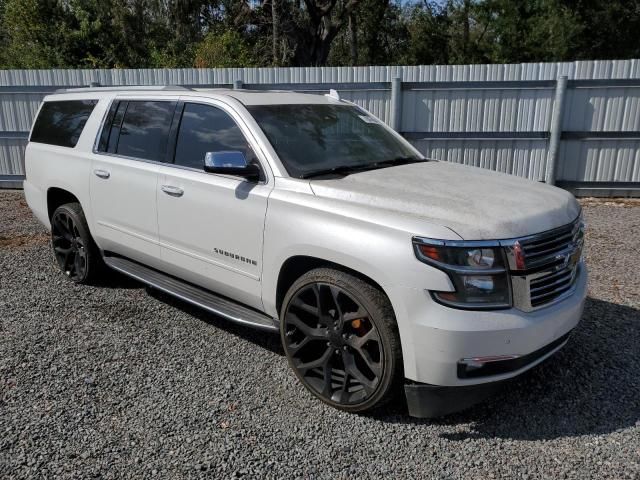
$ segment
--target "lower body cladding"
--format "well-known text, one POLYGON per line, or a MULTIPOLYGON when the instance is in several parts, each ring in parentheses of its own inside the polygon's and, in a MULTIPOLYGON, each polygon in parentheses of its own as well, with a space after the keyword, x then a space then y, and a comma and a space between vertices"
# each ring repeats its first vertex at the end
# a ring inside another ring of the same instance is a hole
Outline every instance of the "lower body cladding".
POLYGON ((428 291, 403 287, 391 289, 390 293, 400 328, 406 380, 405 391, 410 415, 422 418, 432 418, 462 410, 486 398, 504 381, 519 375, 542 362, 565 345, 573 328, 577 325, 581 317, 587 292, 587 270, 582 262, 575 283, 573 294, 561 301, 531 312, 525 312, 515 309, 488 311, 458 310, 441 305, 432 300, 428 291))

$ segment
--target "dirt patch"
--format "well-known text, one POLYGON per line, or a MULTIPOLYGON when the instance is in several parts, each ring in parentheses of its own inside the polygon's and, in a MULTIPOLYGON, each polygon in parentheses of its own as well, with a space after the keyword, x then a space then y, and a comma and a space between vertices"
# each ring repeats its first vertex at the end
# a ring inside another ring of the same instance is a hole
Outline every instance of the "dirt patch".
POLYGON ((580 204, 584 206, 607 206, 630 207, 640 207, 640 198, 606 198, 587 197, 579 199, 580 204))
POLYGON ((22 191, 0 191, 0 239, 5 239, 19 237, 31 237, 40 235, 47 232, 45 228, 33 215, 25 200, 24 195, 22 191))
POLYGON ((49 241, 49 235, 42 233, 38 234, 30 235, 2 236, 0 234, 0 248, 15 248, 32 246, 39 245, 46 245, 49 241))

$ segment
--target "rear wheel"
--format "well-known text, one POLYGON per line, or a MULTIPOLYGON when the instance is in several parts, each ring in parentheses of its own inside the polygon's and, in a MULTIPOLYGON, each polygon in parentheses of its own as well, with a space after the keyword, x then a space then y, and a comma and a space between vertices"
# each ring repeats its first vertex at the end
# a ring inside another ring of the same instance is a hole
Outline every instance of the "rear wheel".
POLYGON ((92 238, 81 206, 77 203, 68 203, 57 208, 54 212, 51 219, 51 227, 52 245, 56 262, 68 278, 77 283, 86 284, 94 281, 101 266, 101 258, 99 250, 92 238))
POLYGON ((402 358, 398 332, 392 308, 386 296, 376 287, 351 274, 334 269, 320 268, 309 272, 296 281, 285 297, 281 317, 281 338, 289 362, 298 378, 309 391, 326 403, 342 410, 357 412, 368 410, 385 404, 398 392, 402 377, 402 358))

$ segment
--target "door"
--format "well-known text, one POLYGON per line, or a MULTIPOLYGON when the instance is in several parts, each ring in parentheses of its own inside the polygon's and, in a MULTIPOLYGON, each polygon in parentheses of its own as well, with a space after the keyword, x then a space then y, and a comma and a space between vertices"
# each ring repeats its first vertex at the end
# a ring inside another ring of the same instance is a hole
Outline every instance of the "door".
POLYGON ((159 166, 165 161, 170 128, 177 103, 176 99, 159 101, 139 100, 116 100, 112 105, 106 119, 96 152, 93 156, 90 188, 93 222, 92 230, 101 248, 156 267, 160 265, 160 251, 158 233, 156 195, 159 166))
MULTIPOLYGON (((170 273, 256 308, 262 308, 260 283, 262 264, 263 232, 268 198, 273 182, 251 182, 239 177, 206 173, 203 168, 206 152, 241 151, 249 161, 260 162, 252 146, 236 121, 222 105, 186 102, 182 107, 182 114, 175 141, 174 163, 161 166, 158 193, 158 223, 162 257, 170 273)), ((265 162, 262 158, 261 166, 263 173, 265 162)))

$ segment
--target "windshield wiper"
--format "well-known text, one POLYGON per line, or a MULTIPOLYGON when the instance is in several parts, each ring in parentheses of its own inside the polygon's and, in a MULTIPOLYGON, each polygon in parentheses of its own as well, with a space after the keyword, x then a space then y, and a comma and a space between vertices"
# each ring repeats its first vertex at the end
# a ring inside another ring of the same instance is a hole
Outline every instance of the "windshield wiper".
POLYGON ((371 168, 371 164, 366 165, 344 165, 325 169, 321 169, 302 174, 300 177, 304 179, 321 176, 334 174, 337 175, 346 175, 357 172, 365 171, 371 168))
POLYGON ((306 179, 309 178, 333 174, 346 176, 352 173, 361 172, 389 167, 414 163, 424 162, 428 160, 414 157, 397 157, 392 159, 377 162, 369 164, 359 165, 346 165, 334 167, 326 169, 321 169, 303 174, 300 178, 306 179))
POLYGON ((381 161, 370 165, 376 168, 386 168, 384 167, 403 165, 428 161, 429 160, 413 157, 397 157, 392 159, 381 161))

